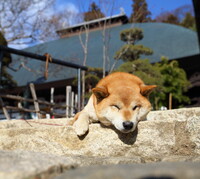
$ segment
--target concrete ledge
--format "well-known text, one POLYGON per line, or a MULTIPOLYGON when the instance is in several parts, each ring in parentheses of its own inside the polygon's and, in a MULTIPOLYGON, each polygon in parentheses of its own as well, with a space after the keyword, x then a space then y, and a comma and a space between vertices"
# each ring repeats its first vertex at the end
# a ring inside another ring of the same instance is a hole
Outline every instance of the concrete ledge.
POLYGON ((169 120, 173 120, 177 121, 188 120, 192 119, 193 120, 195 118, 200 119, 200 107, 195 107, 197 108, 185 108, 177 109, 162 111, 153 111, 148 114, 147 119, 150 120, 154 120, 165 121, 166 119, 169 120))
POLYGON ((0 121, 0 177, 7 178, 17 178, 21 179, 29 177, 43 176, 47 177, 55 176, 73 167, 82 166, 118 164, 148 163, 149 162, 173 162, 177 161, 182 162, 191 161, 196 162, 200 161, 200 108, 193 108, 189 109, 184 109, 165 111, 158 111, 149 113, 147 120, 139 123, 138 130, 133 133, 127 134, 123 134, 113 129, 104 127, 99 124, 91 124, 90 129, 88 134, 81 138, 78 138, 71 126, 65 126, 70 119, 30 120, 27 122, 22 120, 4 121, 0 121), (15 167, 13 160, 18 162, 18 167, 15 167), (30 166, 34 166, 26 168, 25 165, 30 166), (3 161, 7 161, 6 165, 3 161))
POLYGON ((16 150, 16 149, 47 153, 49 154, 64 155, 66 156, 71 155, 96 156, 106 157, 109 156, 115 157, 122 156, 128 157, 137 156, 141 157, 144 161, 156 161, 164 157, 175 155, 198 156, 200 153, 200 115, 198 116, 200 108, 194 108, 190 109, 186 109, 157 112, 153 112, 149 114, 149 120, 140 122, 138 126, 138 130, 136 132, 128 134, 123 134, 113 129, 103 127, 99 124, 91 124, 89 133, 82 138, 77 137, 72 127, 65 125, 69 119, 40 120, 28 122, 34 127, 29 126, 25 121, 4 121, 0 123, 0 134, 1 138, 0 143, 0 149, 5 150, 16 150), (179 114, 181 114, 181 118, 179 118, 179 114), (64 125, 62 126, 56 126, 58 125, 64 125))
POLYGON ((77 165, 72 158, 61 157, 47 154, 33 152, 21 151, 4 151, 0 150, 0 178, 3 179, 37 179, 35 178, 42 179, 46 179, 60 174, 65 171, 73 168, 78 166, 77 165))
POLYGON ((171 163, 159 163, 137 164, 125 165, 105 166, 101 166, 87 167, 81 168, 74 170, 68 171, 61 175, 55 178, 56 179, 105 179, 103 178, 110 179, 199 179, 200 177, 200 170, 199 172, 200 163, 196 163, 188 162, 180 163, 175 162, 171 163))

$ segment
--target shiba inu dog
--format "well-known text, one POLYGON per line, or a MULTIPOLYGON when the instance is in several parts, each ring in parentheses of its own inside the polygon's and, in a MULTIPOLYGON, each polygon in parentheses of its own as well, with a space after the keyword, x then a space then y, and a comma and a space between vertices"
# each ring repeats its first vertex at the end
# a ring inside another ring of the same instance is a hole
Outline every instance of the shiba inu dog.
POLYGON ((96 87, 92 89, 92 94, 87 104, 82 111, 76 114, 74 119, 74 123, 73 125, 78 136, 84 135, 88 131, 89 127, 89 123, 98 121, 103 124, 107 126, 114 125, 115 128, 123 133, 128 133, 134 131, 139 121, 143 120, 151 109, 151 105, 147 97, 156 86, 154 85, 145 85, 141 79, 134 75, 122 72, 116 72, 111 74, 100 80, 96 87))

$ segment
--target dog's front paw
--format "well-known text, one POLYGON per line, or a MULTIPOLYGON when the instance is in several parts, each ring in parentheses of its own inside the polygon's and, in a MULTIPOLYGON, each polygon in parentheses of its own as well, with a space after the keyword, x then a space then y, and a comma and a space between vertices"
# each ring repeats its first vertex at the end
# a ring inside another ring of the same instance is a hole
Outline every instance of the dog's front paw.
POLYGON ((75 126, 75 131, 78 136, 82 136, 82 135, 86 134, 87 130, 88 132, 88 127, 80 127, 82 128, 78 127, 75 126))
POLYGON ((79 118, 73 125, 75 131, 78 136, 82 136, 83 135, 87 133, 85 132, 87 132, 89 128, 89 124, 88 120, 81 119, 79 118))

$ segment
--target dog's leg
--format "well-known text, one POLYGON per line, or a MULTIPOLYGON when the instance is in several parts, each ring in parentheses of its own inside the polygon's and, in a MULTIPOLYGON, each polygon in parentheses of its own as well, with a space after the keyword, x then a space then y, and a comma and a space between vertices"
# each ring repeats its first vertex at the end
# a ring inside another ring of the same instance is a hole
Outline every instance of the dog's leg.
POLYGON ((75 117, 75 121, 73 125, 74 128, 77 135, 80 136, 84 135, 88 130, 89 128, 89 115, 84 111, 82 111, 78 113, 75 117))

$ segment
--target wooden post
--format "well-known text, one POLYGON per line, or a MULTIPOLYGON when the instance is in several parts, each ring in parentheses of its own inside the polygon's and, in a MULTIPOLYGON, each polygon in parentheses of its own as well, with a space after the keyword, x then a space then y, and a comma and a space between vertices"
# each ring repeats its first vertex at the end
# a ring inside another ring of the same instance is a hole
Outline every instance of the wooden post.
POLYGON ((86 75, 85 71, 82 71, 82 87, 81 91, 82 89, 81 103, 81 109, 85 108, 84 107, 84 105, 85 101, 84 103, 85 99, 85 73, 86 75))
POLYGON ((51 93, 50 102, 53 103, 54 103, 54 87, 51 88, 51 93))
POLYGON ((1 97, 0 98, 0 103, 2 107, 4 114, 7 120, 11 120, 10 116, 5 106, 1 97))
POLYGON ((169 93, 169 108, 171 111, 172 107, 172 93, 169 93))
POLYGON ((32 98, 33 96, 35 110, 38 118, 39 120, 41 118, 39 105, 37 99, 36 92, 35 91, 35 87, 33 83, 29 83, 31 84, 29 85, 31 90, 32 98))
POLYGON ((81 109, 81 105, 82 103, 81 98, 82 100, 81 95, 81 70, 79 67, 78 72, 78 111, 82 110, 81 109))
MULTIPOLYGON (((54 87, 52 87, 51 89, 51 93, 50 96, 51 94, 50 99, 50 103, 54 103, 54 87)), ((53 107, 51 107, 50 112, 51 110, 51 115, 53 112, 53 107)))
POLYGON ((71 95, 71 103, 70 107, 71 105, 71 110, 70 117, 72 117, 74 112, 74 92, 72 92, 71 95))
POLYGON ((71 86, 67 86, 66 89, 66 116, 69 117, 71 113, 70 114, 70 109, 71 107, 70 105, 71 101, 70 103, 71 99, 71 90, 72 90, 71 86))
POLYGON ((78 110, 78 96, 79 95, 75 94, 75 110, 76 108, 75 114, 78 110))

